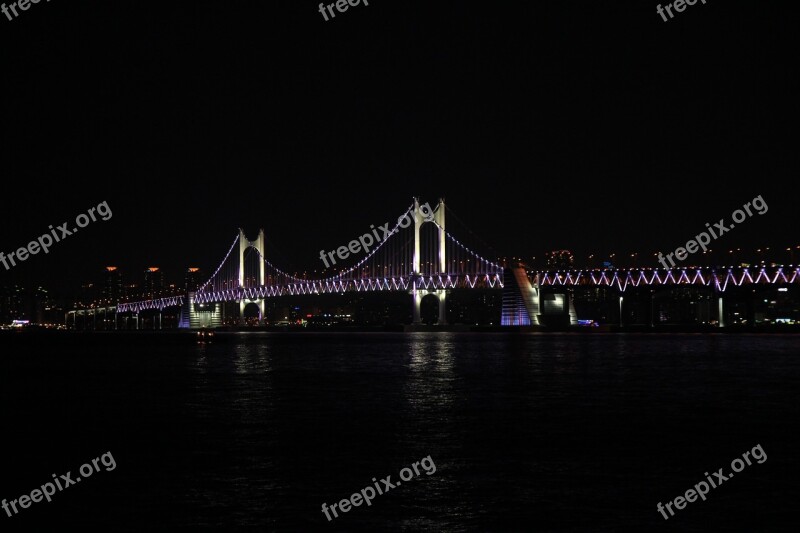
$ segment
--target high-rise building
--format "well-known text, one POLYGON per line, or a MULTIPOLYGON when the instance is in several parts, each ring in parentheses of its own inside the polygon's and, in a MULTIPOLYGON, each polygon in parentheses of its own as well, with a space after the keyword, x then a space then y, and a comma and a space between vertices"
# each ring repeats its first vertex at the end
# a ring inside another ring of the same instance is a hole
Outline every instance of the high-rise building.
POLYGON ((187 292, 192 291, 196 291, 199 286, 200 278, 200 269, 195 267, 191 267, 187 269, 185 277, 185 289, 187 292))
POLYGON ((79 302, 84 305, 89 305, 98 301, 101 297, 102 292, 102 288, 95 283, 88 282, 81 285, 81 289, 79 302))
POLYGON ((123 294, 122 290, 123 286, 122 281, 122 272, 115 266, 106 266, 106 273, 105 282, 103 290, 103 299, 108 301, 106 303, 118 303, 123 294))
POLYGON ((161 295, 165 288, 165 281, 163 272, 157 267, 150 267, 145 270, 144 291, 144 296, 147 298, 155 298, 161 295))
POLYGON ((123 284, 122 298, 128 300, 137 300, 142 299, 142 288, 139 284, 133 283, 123 284))
POLYGON ((0 287, 0 325, 7 325, 16 320, 26 320, 32 323, 41 324, 64 323, 63 306, 59 305, 50 293, 42 287, 28 288, 16 286, 0 287))
POLYGON ((6 325, 11 323, 11 321, 24 318, 24 312, 23 289, 15 285, 12 286, 0 287, 0 325, 6 325))

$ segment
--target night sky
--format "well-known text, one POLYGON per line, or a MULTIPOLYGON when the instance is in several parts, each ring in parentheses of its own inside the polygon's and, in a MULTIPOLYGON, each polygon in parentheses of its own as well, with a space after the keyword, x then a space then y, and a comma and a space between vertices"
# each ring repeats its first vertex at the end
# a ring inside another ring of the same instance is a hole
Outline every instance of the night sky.
POLYGON ((119 265, 136 277, 145 266, 160 265, 174 282, 186 266, 215 267, 242 226, 254 238, 259 227, 292 264, 277 264, 298 269, 319 267, 319 249, 333 249, 400 215, 415 195, 431 203, 443 195, 454 212, 500 254, 528 256, 566 247, 579 255, 672 250, 760 194, 769 206, 768 214, 753 217, 719 240, 719 247, 800 246, 797 230, 797 74, 795 22, 778 2, 699 2, 665 23, 655 12, 656 2, 426 2, 373 0, 325 22, 315 2, 53 2, 36 3, 12 22, 0 14, 0 150, 3 200, 0 209, 0 251, 8 253, 105 200, 112 209, 112 220, 93 224, 7 272, 0 265, 0 283, 39 283, 68 293, 99 274, 105 264, 119 265))

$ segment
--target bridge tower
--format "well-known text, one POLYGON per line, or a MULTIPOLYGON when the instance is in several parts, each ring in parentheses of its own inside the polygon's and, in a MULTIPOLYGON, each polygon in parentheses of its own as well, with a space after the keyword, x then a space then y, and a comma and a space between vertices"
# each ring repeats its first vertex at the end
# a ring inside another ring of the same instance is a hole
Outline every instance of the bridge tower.
MULTIPOLYGON (((443 198, 440 198, 439 203, 434 213, 434 220, 439 226, 438 236, 439 246, 439 273, 443 275, 447 275, 446 250, 445 217, 445 203, 443 198)), ((446 289, 441 289, 436 291, 439 302, 439 310, 438 325, 446 325, 446 289)))
MULTIPOLYGON (((240 228, 239 249, 239 264, 238 281, 240 289, 245 287, 244 256, 248 248, 253 247, 259 254, 259 270, 258 285, 262 287, 265 283, 265 267, 264 260, 265 256, 264 249, 264 232, 263 228, 259 230, 258 236, 255 241, 249 241, 246 236, 243 229, 240 228)), ((265 312, 265 299, 260 297, 257 301, 259 312, 259 323, 263 323, 265 312)), ((240 317, 244 318, 244 312, 247 302, 245 299, 240 299, 240 317)))
MULTIPOLYGON (((421 212, 418 198, 414 198, 413 216, 414 220, 414 243, 413 270, 415 278, 421 276, 420 229, 425 222, 434 222, 439 225, 438 238, 439 274, 447 276, 446 251, 445 216, 445 206, 444 199, 440 199, 438 204, 433 213, 433 217, 429 218, 430 214, 421 212)), ((421 304, 424 293, 419 290, 415 279, 412 290, 413 304, 413 324, 421 324, 421 304)), ((446 325, 446 289, 435 290, 439 303, 439 310, 438 325, 446 325)))
POLYGON ((419 201, 415 196, 413 208, 414 230, 414 242, 413 269, 414 279, 412 288, 413 308, 413 324, 421 324, 421 303, 423 296, 422 292, 417 287, 417 276, 420 276, 421 265, 420 250, 420 229, 423 223, 420 216, 419 201))

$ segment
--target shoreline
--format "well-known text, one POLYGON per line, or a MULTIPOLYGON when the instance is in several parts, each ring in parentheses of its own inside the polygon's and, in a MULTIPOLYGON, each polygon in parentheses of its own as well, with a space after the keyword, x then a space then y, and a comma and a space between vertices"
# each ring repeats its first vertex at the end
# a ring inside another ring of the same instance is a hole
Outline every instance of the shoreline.
MULTIPOLYGON (((386 326, 293 327, 289 326, 235 327, 220 327, 213 330, 216 335, 222 336, 238 333, 287 333, 291 334, 306 333, 496 333, 519 334, 526 333, 551 334, 617 334, 621 333, 656 334, 800 334, 800 325, 731 326, 727 327, 681 325, 652 327, 643 325, 617 326, 610 325, 597 327, 576 326, 554 327, 532 326, 485 326, 453 325, 447 326, 405 325, 386 326)), ((155 330, 151 329, 131 330, 73 330, 38 328, 0 329, 0 339, 13 337, 33 335, 62 335, 103 334, 116 336, 128 334, 132 336, 150 334, 175 335, 197 335, 200 329, 171 329, 155 330)))

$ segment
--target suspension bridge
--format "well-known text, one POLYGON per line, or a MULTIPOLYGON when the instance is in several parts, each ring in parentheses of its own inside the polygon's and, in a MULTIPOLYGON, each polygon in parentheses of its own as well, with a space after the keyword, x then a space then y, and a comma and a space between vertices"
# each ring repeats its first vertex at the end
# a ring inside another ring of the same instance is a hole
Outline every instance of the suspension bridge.
MULTIPOLYGON (((733 288, 748 286, 779 286, 800 285, 800 267, 793 266, 712 268, 708 267, 661 269, 597 269, 548 272, 529 271, 523 266, 503 266, 484 257, 449 232, 446 226, 447 210, 443 199, 432 209, 421 209, 419 199, 415 199, 380 242, 375 241, 354 265, 319 279, 309 279, 285 272, 266 256, 264 229, 260 230, 255 240, 249 240, 241 228, 211 276, 194 291, 158 298, 118 303, 115 307, 71 311, 74 326, 78 314, 112 312, 114 317, 128 313, 136 316, 143 311, 163 311, 169 308, 180 308, 179 326, 185 328, 214 327, 222 324, 221 305, 232 302, 238 303, 241 317, 247 305, 256 304, 260 324, 264 320, 266 300, 270 298, 327 294, 397 292, 410 294, 412 323, 421 324, 421 300, 432 293, 438 301, 438 325, 447 325, 447 294, 453 290, 490 289, 502 291, 502 326, 541 325, 546 315, 557 315, 569 324, 577 324, 578 318, 571 293, 576 289, 591 287, 613 289, 619 293, 620 323, 625 296, 637 289, 688 286, 705 288, 717 297, 719 325, 724 325, 723 295, 733 288)), ((356 254, 358 241, 351 241, 350 251, 356 254)))
POLYGON ((420 208, 419 199, 415 200, 399 217, 389 233, 355 264, 332 275, 321 279, 305 279, 289 273, 275 265, 265 254, 265 234, 261 229, 255 240, 249 240, 241 229, 211 277, 195 291, 183 295, 117 304, 116 313, 134 312, 180 306, 186 309, 182 322, 183 327, 195 327, 201 324, 212 325, 218 321, 219 309, 216 304, 238 301, 241 314, 249 303, 258 304, 259 321, 263 320, 266 299, 284 296, 335 294, 351 292, 405 292, 411 295, 414 323, 421 323, 421 300, 426 294, 435 294, 439 302, 439 324, 446 324, 447 290, 480 288, 503 289, 503 266, 483 257, 461 242, 446 230, 446 206, 442 199, 432 210, 420 208))

